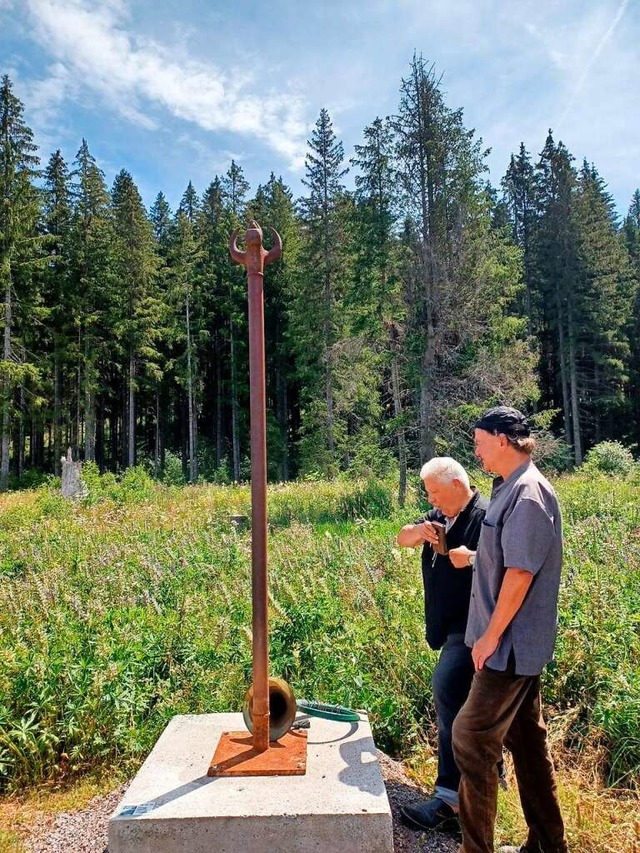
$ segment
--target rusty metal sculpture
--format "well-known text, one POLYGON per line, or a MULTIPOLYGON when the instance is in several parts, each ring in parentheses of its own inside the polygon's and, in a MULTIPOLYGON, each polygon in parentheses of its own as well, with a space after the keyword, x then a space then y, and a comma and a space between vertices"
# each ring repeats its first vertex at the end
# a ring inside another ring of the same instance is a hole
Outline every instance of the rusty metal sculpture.
POLYGON ((279 234, 272 228, 273 247, 267 252, 262 245, 262 231, 256 220, 251 220, 245 235, 246 251, 240 250, 237 245, 238 229, 230 236, 229 249, 232 259, 246 267, 248 283, 249 327, 252 533, 253 684, 246 696, 243 710, 245 723, 253 736, 251 748, 247 749, 247 737, 241 733, 224 733, 209 770, 209 775, 259 775, 304 773, 306 766, 306 732, 289 733, 296 711, 295 697, 289 686, 282 679, 269 678, 268 671, 267 518, 266 483, 266 402, 263 279, 265 266, 281 257, 282 243, 279 234), (269 756, 269 741, 278 741, 279 749, 269 756))

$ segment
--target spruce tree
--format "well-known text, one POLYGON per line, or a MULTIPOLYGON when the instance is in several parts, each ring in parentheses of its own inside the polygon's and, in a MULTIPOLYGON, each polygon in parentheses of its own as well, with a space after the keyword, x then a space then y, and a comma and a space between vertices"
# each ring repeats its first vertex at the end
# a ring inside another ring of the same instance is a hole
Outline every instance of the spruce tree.
POLYGON ((580 463, 583 455, 579 401, 576 338, 578 315, 577 300, 578 296, 579 250, 574 208, 577 178, 572 156, 561 142, 556 144, 550 130, 536 167, 538 192, 538 225, 536 233, 535 274, 543 308, 543 325, 548 331, 549 346, 543 346, 543 358, 541 365, 543 383, 549 390, 546 400, 547 405, 561 405, 562 417, 562 430, 568 443, 572 444, 576 464, 580 463))
POLYGON ((522 402, 535 392, 531 375, 531 356, 522 340, 522 325, 504 314, 513 314, 513 301, 520 286, 519 259, 500 232, 492 229, 491 206, 482 175, 486 170, 481 140, 464 127, 462 111, 447 108, 434 67, 415 55, 407 78, 402 81, 400 107, 394 121, 404 221, 403 235, 404 259, 401 269, 407 317, 407 339, 408 383, 414 390, 419 440, 416 461, 427 459, 436 454, 436 437, 451 441, 458 422, 466 430, 469 402, 477 406, 495 399, 497 387, 502 402, 522 402), (510 358, 504 358, 507 346, 511 349, 510 358))
POLYGON ((636 270, 640 271, 640 189, 635 189, 627 215, 624 220, 622 230, 623 241, 627 249, 632 263, 636 270))
POLYGON ((138 190, 129 173, 123 169, 115 178, 112 193, 115 246, 114 268, 117 276, 118 286, 114 328, 126 358, 127 416, 123 423, 127 449, 126 462, 130 467, 136 463, 136 395, 146 379, 155 382, 159 376, 159 353, 158 342, 161 335, 163 307, 158 298, 156 278, 159 264, 154 245, 152 229, 138 190))
POLYGON ((189 482, 195 483, 198 478, 198 414, 200 390, 198 343, 201 316, 202 312, 198 292, 198 265, 202 256, 192 224, 183 209, 179 209, 176 217, 170 262, 170 295, 176 318, 173 339, 177 357, 178 380, 187 393, 187 433, 189 482))
POLYGON ((336 138, 328 111, 322 108, 309 142, 303 182, 310 193, 300 201, 304 239, 302 250, 304 259, 297 297, 296 332, 300 378, 305 387, 308 402, 304 410, 306 436, 302 452, 308 456, 309 464, 327 473, 336 466, 336 429, 334 405, 336 343, 342 338, 342 318, 339 306, 345 289, 346 269, 344 204, 346 191, 342 180, 348 170, 343 164, 344 152, 342 143, 336 138), (321 387, 324 394, 324 414, 320 415, 317 401, 321 387))
MULTIPOLYGON (((89 150, 87 142, 84 138, 75 159, 71 179, 71 188, 74 207, 71 229, 71 281, 74 323, 74 345, 69 349, 76 366, 74 408, 69 439, 71 445, 84 447, 84 458, 89 461, 96 459, 97 418, 98 396, 104 392, 107 367, 114 355, 113 348, 116 344, 111 327, 113 307, 117 282, 114 264, 114 235, 110 198, 103 174, 89 150)), ((112 455, 118 432, 115 410, 112 406, 109 437, 112 443, 112 455)), ((118 461, 112 458, 112 465, 118 461)))
POLYGON ((43 274, 43 300, 47 318, 48 340, 52 362, 53 410, 52 414, 53 452, 54 471, 59 474, 62 449, 63 402, 66 368, 69 361, 69 349, 73 340, 73 298, 71 290, 71 230, 73 213, 69 169, 59 149, 51 155, 44 175, 43 210, 43 229, 47 237, 47 265, 43 274))
MULTIPOLYGON (((248 399, 248 325, 246 275, 244 268, 234 264, 227 267, 226 284, 226 297, 223 309, 225 313, 229 359, 232 457, 233 480, 237 482, 240 478, 242 432, 246 432, 246 423, 240 423, 243 409, 242 400, 248 399)), ((241 167, 233 160, 221 183, 227 218, 231 230, 239 227, 246 214, 246 198, 249 187, 241 167)))
POLYGON ((369 402, 369 417, 359 418, 371 430, 377 428, 377 458, 384 458, 381 414, 385 399, 391 399, 393 415, 386 427, 388 433, 395 436, 400 474, 399 499, 401 506, 405 501, 407 466, 403 371, 400 365, 406 318, 398 272, 399 244, 396 234, 399 211, 397 200, 397 175, 395 159, 395 137, 390 122, 377 118, 364 132, 364 143, 356 146, 352 164, 357 168, 354 216, 354 256, 353 283, 349 290, 353 333, 363 336, 366 346, 362 349, 360 362, 362 366, 363 390, 369 402), (386 380, 371 387, 375 375, 383 375, 386 380))
POLYGON ((632 311, 627 323, 627 332, 628 338, 633 345, 629 365, 629 377, 628 398, 629 402, 628 435, 628 443, 638 443, 640 439, 640 349, 636 343, 640 338, 640 189, 636 189, 633 195, 627 215, 624 220, 621 235, 621 240, 628 254, 632 277, 630 284, 632 307, 632 311))
POLYGON ((271 238, 267 227, 275 228, 283 241, 283 254, 280 261, 265 269, 264 297, 268 412, 267 417, 268 473, 272 479, 289 480, 295 460, 291 458, 289 444, 297 438, 299 419, 298 395, 291 366, 295 350, 290 321, 290 310, 299 269, 301 245, 300 228, 291 191, 281 178, 271 173, 268 183, 258 188, 255 199, 248 204, 251 213, 263 226, 267 247, 271 238))
POLYGON ((0 490, 5 490, 8 485, 11 432, 11 419, 14 412, 14 391, 34 369, 28 361, 25 351, 15 351, 14 334, 14 304, 16 292, 20 295, 20 284, 28 293, 29 283, 27 269, 38 255, 41 242, 36 231, 39 213, 39 196, 34 184, 39 175, 37 168, 39 162, 31 130, 26 124, 23 117, 24 108, 19 99, 14 95, 9 77, 5 75, 0 85, 0 288, 4 296, 4 339, 0 375, 1 389, 0 490))
POLYGON ((153 235, 157 247, 158 254, 162 257, 166 257, 171 240, 173 224, 173 218, 171 208, 164 194, 159 192, 150 210, 149 217, 152 223, 153 235))
POLYGON ((533 271, 533 262, 534 244, 537 221, 537 196, 536 173, 529 155, 522 142, 517 157, 512 154, 507 172, 502 181, 502 186, 510 220, 513 243, 522 249, 523 256, 524 302, 521 309, 528 321, 529 334, 534 334, 539 326, 539 296, 536 292, 533 271))
POLYGON ((195 232, 201 250, 200 271, 203 320, 200 335, 208 335, 202 354, 204 393, 211 415, 209 437, 212 444, 215 470, 220 469, 224 462, 227 436, 231 434, 227 427, 227 393, 229 385, 229 360, 226 356, 229 336, 229 308, 230 265, 228 243, 232 220, 221 179, 217 175, 203 194, 195 227, 195 232))
POLYGON ((628 256, 619 240, 617 216, 613 200, 596 168, 585 161, 578 177, 575 210, 580 262, 577 299, 578 317, 574 317, 579 395, 582 402, 582 429, 586 446, 617 435, 617 427, 623 420, 631 349, 628 334, 628 319, 631 315, 634 295, 634 279, 628 256))

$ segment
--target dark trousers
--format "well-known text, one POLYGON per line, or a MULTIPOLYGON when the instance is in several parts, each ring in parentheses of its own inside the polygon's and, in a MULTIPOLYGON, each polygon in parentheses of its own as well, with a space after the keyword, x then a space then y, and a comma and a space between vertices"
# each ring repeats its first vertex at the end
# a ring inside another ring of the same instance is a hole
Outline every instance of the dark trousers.
POLYGON ((468 699, 455 721, 453 728, 453 745, 455 757, 462 776, 459 791, 460 816, 463 834, 461 853, 493 853, 494 827, 497 808, 498 773, 497 766, 504 745, 511 751, 523 811, 529 830, 526 847, 546 853, 568 853, 557 794, 554 771, 547 743, 546 730, 541 711, 540 676, 526 677, 485 668, 475 674, 468 699))
POLYGON ((452 743, 452 729, 455 718, 467 699, 473 678, 474 668, 470 649, 464 644, 464 634, 451 634, 447 639, 442 649, 432 676, 433 694, 437 717, 438 733, 438 774, 435 785, 437 794, 440 788, 452 794, 446 798, 452 804, 458 801, 457 795, 460 779, 460 772, 455 762, 452 743))

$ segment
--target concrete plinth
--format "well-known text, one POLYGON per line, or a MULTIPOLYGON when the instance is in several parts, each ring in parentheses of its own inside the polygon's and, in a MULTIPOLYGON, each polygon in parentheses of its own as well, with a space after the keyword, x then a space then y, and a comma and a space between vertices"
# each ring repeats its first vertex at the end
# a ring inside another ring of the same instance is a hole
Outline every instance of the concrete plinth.
POLYGON ((391 813, 368 721, 364 717, 359 723, 342 723, 313 717, 308 735, 307 770, 305 776, 207 777, 207 771, 222 731, 241 731, 244 727, 241 713, 174 716, 139 772, 109 822, 109 853, 322 853, 393 853, 391 813))

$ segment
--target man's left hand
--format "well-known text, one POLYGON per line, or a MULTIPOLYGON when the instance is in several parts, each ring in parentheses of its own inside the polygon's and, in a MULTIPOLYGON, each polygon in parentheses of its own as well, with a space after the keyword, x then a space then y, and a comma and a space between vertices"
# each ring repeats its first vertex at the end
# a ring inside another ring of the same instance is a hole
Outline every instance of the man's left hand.
POLYGON ((472 657, 476 672, 483 669, 486 661, 496 650, 499 643, 499 639, 494 639, 485 634, 474 644, 472 651, 472 657))

